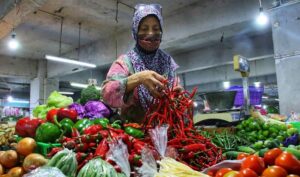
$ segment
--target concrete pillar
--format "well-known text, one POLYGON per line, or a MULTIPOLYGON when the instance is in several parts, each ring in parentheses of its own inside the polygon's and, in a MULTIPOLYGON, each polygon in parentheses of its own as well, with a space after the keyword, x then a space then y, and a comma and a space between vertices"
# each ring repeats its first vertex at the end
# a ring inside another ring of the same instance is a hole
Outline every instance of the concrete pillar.
POLYGON ((300 112, 300 79, 299 75, 300 63, 300 13, 300 2, 295 4, 286 6, 271 10, 270 14, 271 18, 273 38, 274 50, 275 62, 277 78, 278 90, 279 95, 280 111, 283 114, 289 114, 291 111, 300 112))

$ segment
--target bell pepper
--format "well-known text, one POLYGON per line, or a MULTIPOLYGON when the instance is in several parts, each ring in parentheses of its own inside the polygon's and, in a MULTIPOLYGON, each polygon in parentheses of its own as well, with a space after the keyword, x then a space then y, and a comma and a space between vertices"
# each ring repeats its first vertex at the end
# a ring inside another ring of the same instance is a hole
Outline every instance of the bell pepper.
POLYGON ((111 128, 112 127, 116 129, 121 129, 121 125, 119 124, 121 124, 121 120, 117 120, 115 121, 111 124, 111 128))
POLYGON ((88 119, 84 118, 86 119, 82 119, 76 122, 77 123, 73 126, 81 133, 82 133, 84 129, 94 124, 93 123, 93 122, 88 119))
POLYGON ((129 127, 125 127, 125 132, 130 135, 136 138, 143 138, 144 137, 144 133, 140 130, 132 127, 127 126, 129 127))
POLYGON ((67 118, 65 118, 59 122, 59 127, 64 131, 64 135, 69 136, 70 136, 72 132, 72 128, 74 124, 72 120, 67 118))
POLYGON ((84 132, 83 130, 84 134, 90 135, 94 135, 97 134, 101 129, 102 131, 102 126, 100 125, 94 125, 90 126, 85 129, 84 128, 84 132))
POLYGON ((48 111, 46 118, 48 122, 55 123, 56 120, 57 122, 56 118, 57 120, 57 115, 58 109, 52 109, 48 111))
POLYGON ((103 128, 107 128, 107 127, 109 124, 109 120, 106 118, 96 118, 98 119, 94 119, 93 123, 97 125, 101 125, 103 128))
POLYGON ((77 120, 77 114, 76 110, 72 109, 60 108, 57 112, 57 117, 58 121, 59 121, 65 118, 69 118, 70 119, 74 122, 78 121, 77 120))
POLYGON ((37 128, 36 132, 36 136, 35 137, 36 141, 40 142, 49 143, 53 143, 61 136, 61 132, 58 126, 49 122, 47 122, 42 124, 37 128))
POLYGON ((25 117, 23 118, 22 118, 17 121, 15 129, 17 134, 22 137, 35 137, 36 131, 36 130, 41 124, 45 122, 44 120, 40 119, 30 119, 29 117, 25 117))

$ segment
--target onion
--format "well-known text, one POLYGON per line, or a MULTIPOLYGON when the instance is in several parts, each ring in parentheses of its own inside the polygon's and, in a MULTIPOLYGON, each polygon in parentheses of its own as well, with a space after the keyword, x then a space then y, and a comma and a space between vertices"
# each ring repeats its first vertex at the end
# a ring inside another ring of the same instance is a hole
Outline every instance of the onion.
POLYGON ((17 164, 18 160, 18 155, 16 151, 12 150, 8 150, 1 154, 0 158, 0 162, 3 166, 7 168, 11 168, 15 166, 17 164))
POLYGON ((4 172, 4 169, 2 165, 0 163, 0 174, 1 176, 4 172))
POLYGON ((25 172, 24 171, 22 167, 15 167, 11 169, 10 169, 7 174, 11 177, 22 177, 25 172))
POLYGON ((23 139, 19 141, 16 147, 17 152, 22 155, 25 156, 29 155, 29 154, 33 153, 33 152, 35 149, 37 145, 35 140, 31 138, 27 137, 28 138, 23 138, 23 139))
POLYGON ((39 154, 33 153, 31 154, 30 154, 25 158, 23 163, 23 167, 26 173, 27 172, 28 172, 37 168, 44 165, 49 161, 43 157, 45 156, 43 156, 39 154))

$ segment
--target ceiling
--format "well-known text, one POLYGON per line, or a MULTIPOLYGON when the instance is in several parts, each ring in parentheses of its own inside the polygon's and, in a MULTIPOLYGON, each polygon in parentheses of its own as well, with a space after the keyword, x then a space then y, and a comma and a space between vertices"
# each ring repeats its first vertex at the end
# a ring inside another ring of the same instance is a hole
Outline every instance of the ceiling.
POLYGON ((34 59, 43 59, 45 54, 59 54, 60 29, 61 21, 60 16, 64 18, 63 22, 61 54, 66 53, 79 47, 79 22, 82 23, 81 28, 80 47, 84 46, 100 39, 112 35, 116 32, 128 29, 131 27, 131 19, 134 11, 132 7, 139 2, 150 3, 160 3, 163 7, 163 15, 166 16, 174 11, 197 1, 198 0, 166 0, 162 1, 136 0, 119 0, 118 9, 118 23, 116 22, 117 6, 116 0, 48 0, 44 5, 37 10, 29 14, 22 19, 22 23, 15 29, 18 39, 22 45, 20 50, 12 52, 7 47, 7 42, 10 38, 10 34, 0 40, 0 55, 4 55, 34 59))

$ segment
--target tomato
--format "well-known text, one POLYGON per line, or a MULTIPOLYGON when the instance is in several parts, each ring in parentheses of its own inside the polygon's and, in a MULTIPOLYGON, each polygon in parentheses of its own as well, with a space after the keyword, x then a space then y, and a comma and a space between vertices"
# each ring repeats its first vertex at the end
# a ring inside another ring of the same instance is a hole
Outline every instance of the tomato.
POLYGON ((222 168, 220 169, 216 172, 215 177, 222 177, 227 173, 230 171, 232 171, 232 169, 230 168, 222 168))
POLYGON ((256 155, 251 155, 249 156, 243 161, 241 165, 241 169, 249 168, 256 172, 259 176, 262 173, 265 167, 265 165, 263 159, 256 155))
POLYGON ((285 176, 288 177, 300 177, 300 176, 292 174, 287 175, 289 176, 285 176))
POLYGON ((283 152, 282 150, 278 148, 273 148, 275 149, 272 149, 268 151, 264 154, 264 161, 266 165, 274 165, 275 163, 275 159, 283 152))
POLYGON ((241 172, 235 171, 232 170, 232 171, 226 173, 223 177, 242 177, 240 173, 241 172))
POLYGON ((288 175, 285 169, 279 166, 269 166, 268 168, 263 171, 262 176, 265 177, 286 177, 288 175))
POLYGON ((258 174, 257 176, 256 172, 249 168, 245 168, 245 169, 240 170, 240 173, 242 177, 258 177, 258 174))
POLYGON ((290 173, 291 173, 295 174, 300 175, 300 163, 295 156, 287 152, 283 152, 277 157, 275 161, 275 165, 282 167, 290 173))
POLYGON ((237 160, 240 160, 245 158, 249 156, 249 154, 245 153, 239 153, 237 157, 237 160))
POLYGON ((211 176, 215 176, 215 175, 214 171, 210 170, 207 172, 207 175, 211 176))

